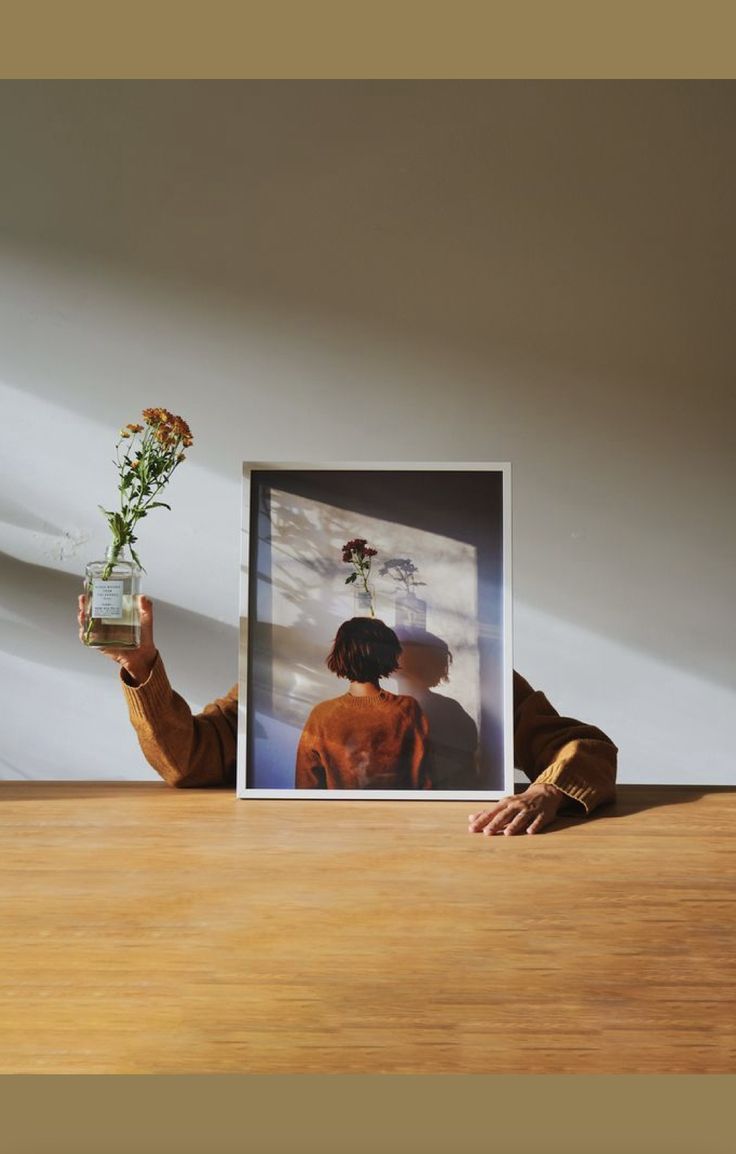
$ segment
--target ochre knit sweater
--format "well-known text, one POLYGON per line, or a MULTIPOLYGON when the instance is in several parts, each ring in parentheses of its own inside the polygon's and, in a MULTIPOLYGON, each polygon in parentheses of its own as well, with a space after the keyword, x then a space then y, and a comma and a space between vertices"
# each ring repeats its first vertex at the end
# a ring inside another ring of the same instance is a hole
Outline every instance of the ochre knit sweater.
POLYGON ((297 748, 295 783, 297 789, 408 790, 431 787, 426 757, 428 732, 427 718, 414 698, 382 691, 378 696, 352 696, 349 692, 314 706, 307 720, 297 748))
MULTIPOLYGON (((234 786, 236 778, 236 753, 238 694, 237 685, 194 716, 183 698, 172 689, 159 654, 146 682, 134 688, 124 671, 120 671, 129 714, 148 764, 170 785, 180 787, 234 786)), ((536 691, 518 674, 514 672, 514 761, 532 781, 550 782, 589 812, 615 796, 617 746, 599 728, 558 714, 542 692, 536 691)))

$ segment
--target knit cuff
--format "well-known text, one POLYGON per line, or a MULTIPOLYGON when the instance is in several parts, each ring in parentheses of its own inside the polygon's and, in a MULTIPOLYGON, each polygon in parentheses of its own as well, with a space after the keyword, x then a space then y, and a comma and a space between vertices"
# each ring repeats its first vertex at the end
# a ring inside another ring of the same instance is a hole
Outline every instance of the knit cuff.
POLYGON ((156 716, 160 716, 162 710, 171 700, 173 693, 160 655, 157 653, 152 669, 146 681, 137 686, 131 685, 125 670, 121 668, 120 676, 124 694, 132 720, 139 719, 149 721, 156 716))
POLYGON ((535 779, 535 784, 544 783, 553 785, 569 798, 583 805, 586 813, 590 812, 598 802, 597 791, 588 783, 582 781, 564 765, 553 764, 535 779))
POLYGON ((590 751, 584 750, 584 743, 580 741, 575 743, 575 751, 561 757, 550 765, 534 781, 552 784, 569 797, 583 806, 587 814, 600 805, 615 799, 615 747, 609 745, 603 750, 597 750, 597 756, 590 751))

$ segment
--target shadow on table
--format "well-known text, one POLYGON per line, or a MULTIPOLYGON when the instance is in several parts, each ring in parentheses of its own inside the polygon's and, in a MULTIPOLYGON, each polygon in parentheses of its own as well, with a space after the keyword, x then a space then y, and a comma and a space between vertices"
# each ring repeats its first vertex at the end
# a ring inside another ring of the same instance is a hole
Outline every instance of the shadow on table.
MULTIPOLYGON (((163 795, 173 792, 195 796, 201 793, 201 789, 174 790, 161 780, 137 781, 88 780, 84 781, 55 781, 7 780, 0 782, 0 804, 16 801, 105 801, 143 796, 150 797, 157 792, 163 795)), ((650 809, 696 801, 708 794, 733 796, 735 787, 637 786, 620 786, 616 801, 602 806, 588 816, 571 811, 562 814, 542 832, 559 830, 585 823, 624 817, 650 809)), ((236 793, 232 785, 208 786, 205 792, 213 790, 231 792, 235 801, 236 793)))
POLYGON ((149 797, 155 792, 167 792, 172 789, 162 781, 53 781, 8 780, 0 782, 0 805, 15 802, 63 801, 65 802, 86 800, 99 802, 141 795, 149 797))
POLYGON ((716 787, 710 788, 683 786, 625 786, 618 786, 618 795, 614 802, 600 807, 589 816, 575 813, 564 813, 547 829, 556 830, 577 825, 584 821, 588 824, 595 821, 627 817, 647 810, 688 803, 699 800, 707 794, 733 794, 733 788, 725 787, 716 787))

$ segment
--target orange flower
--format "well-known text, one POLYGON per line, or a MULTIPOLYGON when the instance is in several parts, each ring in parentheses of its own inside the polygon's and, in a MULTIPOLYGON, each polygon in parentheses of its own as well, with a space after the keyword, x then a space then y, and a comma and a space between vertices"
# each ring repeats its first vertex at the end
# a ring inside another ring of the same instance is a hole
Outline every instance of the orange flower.
POLYGON ((165 447, 181 441, 185 448, 193 445, 193 437, 188 423, 181 417, 162 407, 152 407, 143 410, 143 416, 147 424, 154 429, 154 435, 157 441, 165 447))
POLYGON ((176 465, 186 459, 183 449, 194 443, 187 421, 162 406, 144 408, 141 414, 146 426, 132 421, 118 431, 119 440, 114 451, 120 476, 120 513, 103 510, 117 546, 129 544, 134 561, 141 564, 132 548, 136 539, 132 532, 138 520, 146 515, 150 508, 170 507, 155 499, 159 492, 169 481, 176 465), (125 447, 122 461, 119 452, 120 443, 142 433, 141 445, 125 447), (130 460, 135 448, 139 456, 130 460))
POLYGON ((186 446, 193 444, 192 434, 187 422, 179 416, 174 416, 173 421, 173 432, 177 439, 181 439, 186 446))
POLYGON ((169 411, 162 407, 152 407, 144 409, 142 414, 145 421, 148 425, 153 426, 165 424, 174 418, 169 411))

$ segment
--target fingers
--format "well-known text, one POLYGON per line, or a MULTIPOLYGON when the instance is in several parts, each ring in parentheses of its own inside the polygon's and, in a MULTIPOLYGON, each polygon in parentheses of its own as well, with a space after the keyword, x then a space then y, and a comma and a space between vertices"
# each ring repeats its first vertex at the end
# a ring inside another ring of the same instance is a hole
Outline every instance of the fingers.
POLYGON ((153 647, 153 605, 151 599, 141 595, 138 599, 139 605, 140 627, 140 648, 146 648, 153 647))
MULTIPOLYGON (((145 656, 152 655, 151 666, 156 653, 156 648, 153 641, 153 604, 150 598, 143 596, 138 596, 138 602, 140 625, 140 638, 139 645, 135 652, 145 656)), ((79 627, 79 641, 85 642, 87 596, 81 593, 77 598, 78 606, 77 619, 79 627)), ((125 663, 130 659, 131 651, 113 648, 104 648, 96 646, 97 651, 103 655, 111 658, 119 663, 125 663)))
POLYGON ((85 614, 85 601, 86 599, 84 594, 80 594, 78 597, 78 605, 77 620, 79 628, 79 637, 80 641, 84 642, 84 638, 85 622, 84 618, 85 614))
POLYGON ((485 827, 509 800, 508 798, 504 798, 491 809, 472 814, 468 816, 469 830, 475 832, 481 832, 485 827))
POLYGON ((526 800, 523 795, 517 798, 513 797, 502 798, 492 809, 479 813, 469 815, 469 832, 479 832, 489 836, 500 834, 514 836, 522 833, 537 834, 551 819, 552 815, 548 813, 539 799, 526 800))
POLYGON ((469 816, 469 831, 474 832, 481 832, 485 833, 496 832, 511 818, 515 801, 514 797, 505 797, 489 810, 469 816))
POLYGON ((526 829, 526 834, 536 834, 545 826, 546 826, 551 819, 546 813, 539 813, 536 817, 526 829))
POLYGON ((487 825, 483 832, 490 835, 495 833, 514 834, 522 832, 525 827, 531 819, 528 807, 522 802, 517 800, 514 804, 507 806, 487 825))
POLYGON ((506 835, 513 835, 521 833, 535 820, 537 815, 530 810, 528 806, 523 806, 509 822, 504 826, 503 833, 506 835))
MULTIPOLYGON (((142 639, 145 630, 147 633, 147 640, 152 641, 153 617, 153 604, 150 598, 143 596, 139 596, 139 612, 142 635, 142 639)), ((79 594, 77 600, 78 605, 77 620, 81 627, 83 623, 86 605, 86 594, 79 594)))

